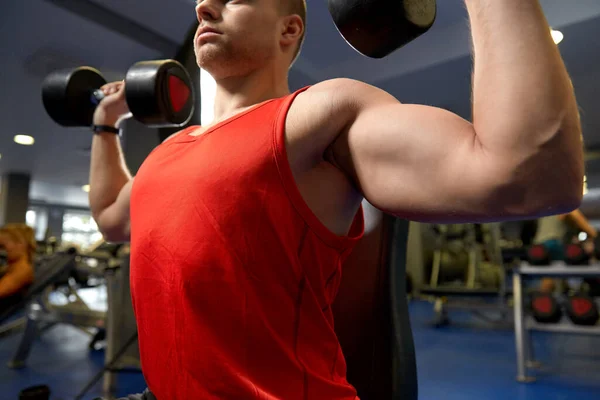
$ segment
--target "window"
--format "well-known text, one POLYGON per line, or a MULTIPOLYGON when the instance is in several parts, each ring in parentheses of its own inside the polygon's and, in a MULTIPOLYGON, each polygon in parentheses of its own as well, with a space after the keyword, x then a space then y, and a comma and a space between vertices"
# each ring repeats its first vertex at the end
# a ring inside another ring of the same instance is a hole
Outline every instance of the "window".
POLYGON ((48 225, 48 213, 46 209, 35 207, 30 207, 26 213, 26 224, 35 230, 35 238, 39 241, 44 241, 48 225))
POLYGON ((65 211, 63 218, 63 231, 61 239, 63 246, 73 245, 77 247, 81 250, 85 250, 95 243, 102 239, 102 235, 99 231, 97 224, 89 212, 79 211, 65 211))

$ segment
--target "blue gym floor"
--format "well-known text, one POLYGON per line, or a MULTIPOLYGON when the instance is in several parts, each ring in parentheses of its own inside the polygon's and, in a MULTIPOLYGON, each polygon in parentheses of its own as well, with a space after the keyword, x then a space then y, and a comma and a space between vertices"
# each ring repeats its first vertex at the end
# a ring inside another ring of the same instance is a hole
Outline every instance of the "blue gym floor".
MULTIPOLYGON (((531 384, 520 384, 515 381, 516 370, 513 332, 509 329, 495 329, 466 315, 451 313, 452 325, 442 328, 433 328, 430 323, 433 317, 431 304, 416 301, 410 306, 417 353, 420 393, 420 400, 463 400, 467 399, 504 400, 527 400, 534 399, 555 400, 574 399, 579 400, 600 399, 600 337, 595 337, 539 333, 534 335, 535 349, 538 358, 544 365, 543 370, 537 373, 538 381, 531 384)), ((18 344, 19 335, 0 340, 0 399, 5 400, 16 400, 20 389, 31 385, 48 384, 52 390, 52 400, 71 400, 82 388, 88 380, 100 370, 103 360, 103 352, 88 351, 89 338, 74 328, 59 326, 48 332, 36 344, 31 353, 27 368, 17 371, 8 369, 5 364, 18 344)), ((119 376, 119 396, 140 392, 145 388, 142 376, 138 374, 119 376)), ((100 395, 100 384, 84 398, 89 400, 100 395)))

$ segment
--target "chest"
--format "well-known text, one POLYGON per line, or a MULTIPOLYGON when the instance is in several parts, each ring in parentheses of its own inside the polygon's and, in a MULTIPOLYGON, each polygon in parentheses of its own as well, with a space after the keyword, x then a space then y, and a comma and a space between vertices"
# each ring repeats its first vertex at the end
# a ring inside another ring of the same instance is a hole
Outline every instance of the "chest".
POLYGON ((182 134, 163 144, 151 155, 136 178, 138 197, 154 198, 145 213, 156 212, 156 208, 171 209, 199 201, 226 218, 243 214, 286 202, 285 197, 291 195, 284 188, 287 184, 291 184, 312 212, 327 229, 340 236, 348 233, 362 199, 345 174, 315 151, 326 127, 315 124, 311 126, 298 126, 297 116, 291 109, 284 122, 278 127, 274 117, 264 118, 239 118, 198 136, 182 134))

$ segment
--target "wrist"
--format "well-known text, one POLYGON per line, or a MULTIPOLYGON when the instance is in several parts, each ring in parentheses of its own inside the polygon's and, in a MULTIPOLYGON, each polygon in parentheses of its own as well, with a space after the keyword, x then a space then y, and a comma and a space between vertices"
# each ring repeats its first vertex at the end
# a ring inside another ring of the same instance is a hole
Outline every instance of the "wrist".
POLYGON ((98 126, 109 126, 114 128, 118 128, 118 118, 111 117, 106 115, 103 111, 103 110, 99 108, 95 112, 93 117, 92 124, 98 126))
POLYGON ((115 129, 119 129, 118 128, 117 120, 113 120, 99 119, 94 118, 92 123, 94 127, 95 126, 102 126, 111 127, 115 129))
POLYGON ((92 131, 96 134, 108 133, 113 134, 120 135, 120 130, 117 128, 112 126, 104 125, 99 125, 93 124, 91 127, 92 131))

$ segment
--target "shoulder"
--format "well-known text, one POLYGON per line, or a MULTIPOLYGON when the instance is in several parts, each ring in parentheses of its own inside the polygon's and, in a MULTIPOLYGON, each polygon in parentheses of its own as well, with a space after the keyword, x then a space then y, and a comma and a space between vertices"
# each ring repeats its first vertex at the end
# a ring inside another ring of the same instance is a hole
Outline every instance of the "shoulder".
MULTIPOLYGON (((301 150, 297 153, 312 158, 319 158, 351 118, 352 99, 349 95, 348 80, 344 79, 333 79, 315 84, 297 94, 287 111, 285 126, 287 143, 295 150, 301 150)), ((351 81, 359 84, 359 81, 351 81)))
POLYGON ((340 123, 344 125, 350 120, 356 117, 358 113, 370 107, 392 103, 399 103, 397 99, 382 89, 364 82, 348 78, 336 78, 317 83, 300 93, 296 98, 290 108, 291 113, 303 119, 310 115, 311 119, 318 118, 324 118, 329 123, 334 125, 340 123))
POLYGON ((333 79, 325 80, 317 83, 312 86, 309 90, 325 91, 346 91, 346 89, 357 89, 362 90, 367 89, 373 87, 365 82, 349 78, 335 78, 333 79))
POLYGON ((335 101, 337 105, 350 105, 360 99, 361 95, 367 94, 378 89, 364 82, 348 78, 337 78, 323 81, 313 85, 297 97, 308 99, 311 101, 319 101, 330 102, 335 101))
POLYGON ((337 101, 342 104, 348 105, 359 104, 370 101, 376 100, 383 97, 388 98, 393 98, 389 93, 373 85, 361 81, 348 78, 336 78, 334 79, 326 80, 318 83, 312 86, 303 93, 305 96, 322 97, 324 96, 337 101))
POLYGON ((288 114, 288 122, 293 124, 297 120, 308 124, 315 128, 323 126, 325 128, 328 126, 333 128, 343 122, 350 117, 353 110, 358 103, 362 95, 370 90, 370 86, 362 82, 346 78, 338 78, 320 82, 311 86, 297 95, 290 107, 288 114))
POLYGON ((360 81, 347 78, 338 78, 320 82, 311 86, 297 95, 290 107, 286 120, 286 130, 288 139, 292 138, 309 140, 310 146, 318 154, 323 151, 345 131, 361 112, 371 106, 378 105, 388 102, 398 102, 395 98, 381 89, 360 81))
POLYGON ((297 94, 287 111, 285 122, 285 131, 286 145, 288 149, 288 157, 293 170, 306 170, 318 164, 325 158, 327 150, 351 121, 354 107, 353 102, 352 87, 362 87, 364 83, 348 79, 333 79, 315 84, 297 94))

